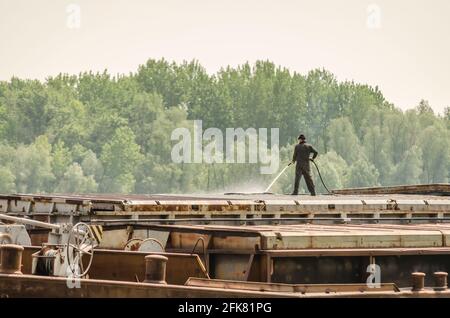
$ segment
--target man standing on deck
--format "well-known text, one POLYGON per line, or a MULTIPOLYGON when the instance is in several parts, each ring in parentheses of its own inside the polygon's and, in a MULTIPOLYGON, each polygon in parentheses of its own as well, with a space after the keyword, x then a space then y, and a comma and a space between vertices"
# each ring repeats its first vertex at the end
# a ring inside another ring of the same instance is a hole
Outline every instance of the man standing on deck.
POLYGON ((306 139, 303 134, 298 137, 299 143, 296 145, 293 157, 292 164, 296 162, 296 169, 294 189, 292 195, 298 195, 299 185, 302 176, 302 174, 304 178, 307 185, 308 190, 312 196, 315 196, 315 188, 313 180, 311 175, 310 164, 310 160, 314 160, 317 157, 318 153, 310 144, 306 143, 306 139), (311 152, 313 155, 312 159, 310 157, 311 152))

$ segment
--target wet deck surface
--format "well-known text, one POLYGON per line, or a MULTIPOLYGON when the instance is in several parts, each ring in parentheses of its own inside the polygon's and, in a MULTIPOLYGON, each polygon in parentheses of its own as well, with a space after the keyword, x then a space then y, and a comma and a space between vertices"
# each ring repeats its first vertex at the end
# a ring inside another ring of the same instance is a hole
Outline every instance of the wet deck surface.
POLYGON ((154 218, 158 219, 209 218, 218 218, 225 217, 242 219, 255 218, 334 218, 338 219, 353 218, 429 218, 450 219, 450 196, 446 196, 419 194, 366 194, 326 195, 311 196, 307 195, 291 195, 260 193, 237 193, 225 194, 221 193, 211 194, 147 194, 132 195, 116 194, 53 194, 49 195, 33 194, 22 194, 0 195, 0 213, 7 213, 15 215, 31 215, 61 217, 60 221, 54 218, 51 222, 68 222, 64 218, 70 215, 82 216, 84 221, 95 219, 129 218, 138 219, 154 218))
POLYGON ((322 201, 327 202, 347 200, 384 199, 390 199, 395 200, 399 199, 410 200, 450 200, 448 196, 413 194, 365 194, 359 195, 355 194, 341 195, 342 194, 312 196, 308 195, 297 195, 258 193, 236 193, 226 194, 218 193, 216 194, 53 194, 49 195, 41 194, 22 194, 0 195, 0 199, 6 198, 13 199, 33 199, 37 201, 42 200, 75 200, 111 202, 116 202, 118 201, 131 203, 135 201, 143 202, 144 201, 169 201, 224 200, 247 200, 251 201, 266 200, 280 200, 308 202, 322 201))

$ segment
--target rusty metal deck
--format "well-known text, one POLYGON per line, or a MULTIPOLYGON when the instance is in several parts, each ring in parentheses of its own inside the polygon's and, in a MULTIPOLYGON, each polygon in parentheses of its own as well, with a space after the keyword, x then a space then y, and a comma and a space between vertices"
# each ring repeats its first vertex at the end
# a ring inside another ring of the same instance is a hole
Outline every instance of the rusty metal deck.
POLYGON ((370 263, 379 265, 382 271, 382 281, 387 283, 392 282, 401 287, 408 286, 410 280, 409 274, 415 271, 427 272, 429 285, 433 273, 437 271, 450 272, 450 224, 421 224, 411 225, 377 224, 352 225, 348 224, 325 225, 309 224, 244 226, 212 225, 151 225, 145 226, 153 231, 169 232, 169 236, 166 247, 167 252, 199 253, 208 265, 211 277, 219 279, 300 284, 351 283, 363 283, 367 278, 367 267, 370 263), (196 245, 199 240, 204 241, 204 247, 196 245))
POLYGON ((340 225, 297 224, 299 225, 277 225, 243 226, 193 225, 158 225, 148 226, 154 230, 171 232, 170 242, 172 248, 190 247, 194 242, 195 235, 207 237, 214 249, 231 250, 245 250, 254 249, 256 244, 258 250, 264 251, 269 250, 296 250, 347 249, 388 249, 392 248, 403 249, 434 248, 447 248, 450 252, 450 224, 393 225, 389 224, 340 225))
POLYGON ((240 219, 275 218, 334 218, 338 219, 349 218, 371 218, 375 219, 392 218, 432 218, 441 219, 450 218, 450 196, 421 195, 415 194, 393 194, 325 195, 315 197, 266 194, 166 195, 162 194, 148 195, 99 195, 48 195, 16 194, 14 195, 0 195, 0 213, 25 216, 51 222, 66 222, 68 218, 74 217, 78 220, 87 221, 94 219, 123 219, 142 220, 149 219, 218 218, 240 219))
POLYGON ((375 194, 411 194, 434 195, 450 195, 450 184, 427 184, 423 185, 402 185, 398 186, 378 187, 373 187, 359 188, 336 190, 331 191, 335 194, 341 194, 346 195, 350 194, 354 195, 375 194))

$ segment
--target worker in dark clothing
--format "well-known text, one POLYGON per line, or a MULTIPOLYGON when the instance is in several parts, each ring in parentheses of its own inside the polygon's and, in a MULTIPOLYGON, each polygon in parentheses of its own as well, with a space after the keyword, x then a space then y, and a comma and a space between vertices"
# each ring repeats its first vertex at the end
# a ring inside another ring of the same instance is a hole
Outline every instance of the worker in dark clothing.
POLYGON ((295 178, 294 191, 291 195, 298 195, 299 185, 302 176, 302 174, 304 178, 307 185, 308 190, 312 196, 315 196, 315 188, 313 180, 311 175, 310 164, 310 160, 314 160, 317 157, 318 153, 310 144, 306 143, 306 139, 303 134, 298 137, 299 143, 296 145, 294 153, 292 163, 290 164, 296 163, 296 173, 295 178), (311 152, 313 155, 312 159, 310 157, 311 152))

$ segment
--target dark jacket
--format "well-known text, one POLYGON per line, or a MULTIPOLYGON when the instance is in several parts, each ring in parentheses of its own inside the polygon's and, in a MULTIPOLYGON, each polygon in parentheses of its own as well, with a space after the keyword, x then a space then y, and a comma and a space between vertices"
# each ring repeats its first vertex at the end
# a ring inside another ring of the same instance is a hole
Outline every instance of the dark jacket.
POLYGON ((314 159, 317 157, 318 153, 313 147, 313 146, 305 142, 306 143, 300 143, 295 146, 295 148, 293 158, 293 162, 297 162, 297 165, 309 167, 310 156, 311 152, 313 155, 312 159, 314 159))

